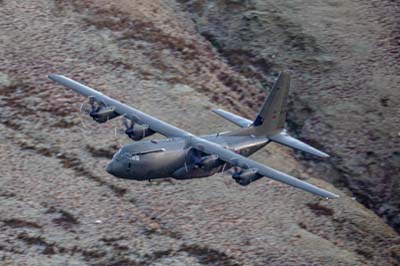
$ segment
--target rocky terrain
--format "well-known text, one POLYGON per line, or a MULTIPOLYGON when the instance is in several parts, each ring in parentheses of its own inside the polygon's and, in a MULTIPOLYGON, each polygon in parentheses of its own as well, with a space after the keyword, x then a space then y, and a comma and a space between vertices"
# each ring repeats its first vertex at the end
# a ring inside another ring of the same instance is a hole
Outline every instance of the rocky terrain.
POLYGON ((398 112, 399 96, 395 86, 399 81, 395 2, 333 1, 294 1, 278 4, 272 1, 143 1, 127 0, 107 1, 47 0, 13 1, 2 0, 0 6, 0 173, 0 265, 398 265, 400 260, 400 238, 392 226, 398 228, 397 182, 399 161, 398 112), (287 68, 293 76, 289 128, 307 141, 326 150, 334 156, 330 161, 318 161, 304 156, 301 164, 289 149, 271 145, 257 154, 254 159, 340 194, 340 199, 327 201, 267 179, 262 179, 248 187, 239 187, 229 176, 217 175, 210 178, 177 182, 169 179, 151 183, 121 180, 107 174, 103 168, 121 143, 111 132, 114 125, 109 125, 96 132, 83 131, 78 111, 83 98, 49 81, 46 76, 50 73, 60 73, 73 78, 168 122, 197 134, 235 128, 208 111, 218 106, 252 118, 278 71, 287 68))

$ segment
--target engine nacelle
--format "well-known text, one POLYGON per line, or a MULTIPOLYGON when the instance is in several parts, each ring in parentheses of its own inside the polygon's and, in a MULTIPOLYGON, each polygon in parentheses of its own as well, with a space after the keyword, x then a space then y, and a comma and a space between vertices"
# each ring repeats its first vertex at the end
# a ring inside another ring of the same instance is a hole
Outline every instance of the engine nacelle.
POLYGON ((237 183, 243 186, 246 186, 255 181, 261 178, 262 176, 257 173, 257 169, 249 169, 236 173, 233 174, 232 177, 237 183))
POLYGON ((156 133, 148 127, 139 125, 134 125, 133 128, 128 128, 125 130, 125 134, 131 139, 135 141, 138 141, 144 138, 152 135, 156 133))
POLYGON ((115 112, 115 110, 116 108, 112 106, 108 107, 103 106, 99 106, 96 110, 92 110, 89 114, 96 122, 101 123, 107 122, 107 121, 119 116, 119 114, 115 112))
POLYGON ((180 179, 187 179, 205 177, 212 175, 218 171, 218 166, 223 162, 219 160, 218 155, 212 155, 196 158, 195 162, 191 157, 187 158, 188 154, 186 154, 186 162, 183 167, 176 170, 172 175, 173 178, 180 179))

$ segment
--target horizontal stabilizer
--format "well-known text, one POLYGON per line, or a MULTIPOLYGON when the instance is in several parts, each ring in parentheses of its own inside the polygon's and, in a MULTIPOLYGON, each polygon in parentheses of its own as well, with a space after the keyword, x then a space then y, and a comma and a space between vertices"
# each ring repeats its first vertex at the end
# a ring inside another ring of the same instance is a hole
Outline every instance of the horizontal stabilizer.
POLYGON ((295 149, 321 157, 325 158, 329 157, 329 155, 305 143, 297 139, 290 136, 285 132, 284 131, 280 133, 273 136, 269 138, 270 140, 275 142, 295 149))
POLYGON ((324 189, 318 187, 299 179, 252 160, 223 147, 215 143, 196 137, 194 137, 189 140, 190 146, 204 153, 211 155, 217 155, 219 159, 229 164, 229 165, 252 171, 256 171, 257 174, 289 185, 303 190, 320 196, 326 198, 335 198, 340 197, 335 194, 324 189))
POLYGON ((253 121, 247 119, 231 113, 227 111, 220 109, 214 109, 212 111, 225 119, 243 128, 249 127, 253 122, 253 121))

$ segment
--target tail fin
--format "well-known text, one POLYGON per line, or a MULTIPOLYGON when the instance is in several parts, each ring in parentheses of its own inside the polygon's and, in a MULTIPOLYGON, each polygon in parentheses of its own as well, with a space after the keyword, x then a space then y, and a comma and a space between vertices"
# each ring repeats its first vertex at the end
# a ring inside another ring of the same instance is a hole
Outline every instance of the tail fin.
POLYGON ((290 78, 289 74, 282 72, 273 86, 272 90, 252 125, 256 136, 261 136, 269 138, 271 141, 305 152, 321 157, 329 157, 329 155, 303 142, 288 135, 285 129, 285 123, 287 108, 287 103, 288 93, 290 86, 290 78))
POLYGON ((255 135, 268 137, 276 134, 280 132, 284 129, 286 116, 287 107, 287 103, 288 93, 290 85, 290 78, 289 74, 285 72, 281 72, 278 77, 278 78, 273 86, 272 90, 257 116, 253 124, 255 131, 255 135))

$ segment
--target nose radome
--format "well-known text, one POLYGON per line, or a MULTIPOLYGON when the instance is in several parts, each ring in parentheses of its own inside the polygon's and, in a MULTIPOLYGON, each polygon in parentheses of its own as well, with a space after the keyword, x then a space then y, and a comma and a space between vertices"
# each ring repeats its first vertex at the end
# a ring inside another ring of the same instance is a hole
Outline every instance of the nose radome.
POLYGON ((114 175, 115 177, 116 172, 116 168, 115 163, 113 160, 109 162, 106 168, 106 171, 112 175, 114 175))

